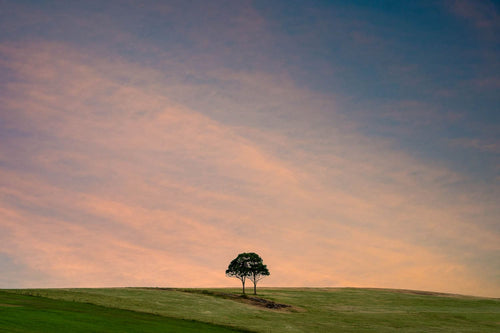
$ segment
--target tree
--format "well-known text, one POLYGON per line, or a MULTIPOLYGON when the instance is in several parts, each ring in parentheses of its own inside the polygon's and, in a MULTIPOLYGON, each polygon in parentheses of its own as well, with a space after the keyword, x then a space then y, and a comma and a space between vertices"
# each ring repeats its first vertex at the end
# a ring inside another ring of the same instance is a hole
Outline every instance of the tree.
POLYGON ((249 275, 249 273, 248 269, 246 265, 246 261, 245 257, 246 253, 242 253, 237 256, 237 258, 233 259, 229 265, 227 270, 226 271, 226 276, 231 277, 235 277, 241 280, 242 284, 242 291, 244 295, 245 293, 245 283, 246 279, 249 275))
POLYGON ((248 266, 249 264, 249 270, 250 272, 249 279, 253 282, 254 286, 254 295, 256 295, 256 286, 258 281, 259 281, 266 276, 269 276, 270 274, 269 270, 267 269, 267 265, 263 264, 263 260, 262 259, 258 254, 254 253, 248 253, 249 257, 248 266))
POLYGON ((243 294, 245 294, 245 282, 248 277, 253 283, 254 285, 254 294, 256 294, 256 288, 257 282, 266 276, 270 275, 269 271, 266 265, 263 264, 263 260, 258 254, 254 253, 240 253, 236 258, 232 260, 228 267, 226 271, 226 276, 231 277, 236 277, 242 281, 242 286, 243 294))

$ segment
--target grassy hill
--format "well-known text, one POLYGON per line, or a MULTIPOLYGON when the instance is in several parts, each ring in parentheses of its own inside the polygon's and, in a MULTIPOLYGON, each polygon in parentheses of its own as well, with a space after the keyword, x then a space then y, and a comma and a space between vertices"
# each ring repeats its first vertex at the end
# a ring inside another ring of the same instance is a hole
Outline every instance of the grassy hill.
POLYGON ((0 331, 13 332, 86 332, 90 331, 111 332, 224 332, 239 331, 266 332, 500 332, 500 299, 482 298, 414 291, 344 288, 260 288, 258 298, 238 297, 239 289, 206 289, 116 288, 98 289, 48 289, 0 290, 0 331))

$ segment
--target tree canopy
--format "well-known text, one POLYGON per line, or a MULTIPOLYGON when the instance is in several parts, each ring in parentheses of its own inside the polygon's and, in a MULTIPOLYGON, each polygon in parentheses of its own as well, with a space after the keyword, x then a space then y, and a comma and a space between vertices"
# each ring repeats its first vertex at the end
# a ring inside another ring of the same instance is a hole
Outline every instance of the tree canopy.
POLYGON ((243 253, 239 254, 236 258, 232 260, 228 267, 226 271, 226 276, 231 277, 235 277, 241 280, 242 284, 243 294, 245 294, 245 283, 247 278, 253 282, 254 286, 254 294, 256 294, 256 288, 257 282, 266 276, 270 275, 269 271, 266 266, 263 262, 262 258, 256 253, 251 252, 249 253, 243 253))

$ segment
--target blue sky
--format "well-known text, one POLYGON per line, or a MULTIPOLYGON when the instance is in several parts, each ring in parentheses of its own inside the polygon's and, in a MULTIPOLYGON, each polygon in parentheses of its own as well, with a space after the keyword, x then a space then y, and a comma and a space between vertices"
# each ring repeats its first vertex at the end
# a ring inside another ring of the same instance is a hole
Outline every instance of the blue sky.
POLYGON ((240 252, 253 251, 261 254, 272 275, 261 283, 278 286, 361 286, 421 289, 499 296, 500 193, 499 44, 499 5, 496 1, 451 1, 163 1, 44 1, 0 1, 0 100, 0 230, 1 287, 158 285, 175 286, 228 286, 235 283, 222 275, 229 261, 240 252))

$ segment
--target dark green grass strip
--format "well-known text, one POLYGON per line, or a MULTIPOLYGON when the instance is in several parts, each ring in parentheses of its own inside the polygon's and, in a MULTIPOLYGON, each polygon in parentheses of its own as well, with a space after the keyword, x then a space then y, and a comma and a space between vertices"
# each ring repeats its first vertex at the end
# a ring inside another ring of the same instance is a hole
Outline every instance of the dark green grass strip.
POLYGON ((83 303, 57 300, 40 297, 21 295, 0 291, 0 332, 127 332, 250 332, 212 324, 166 317, 157 315, 118 309, 83 303))

